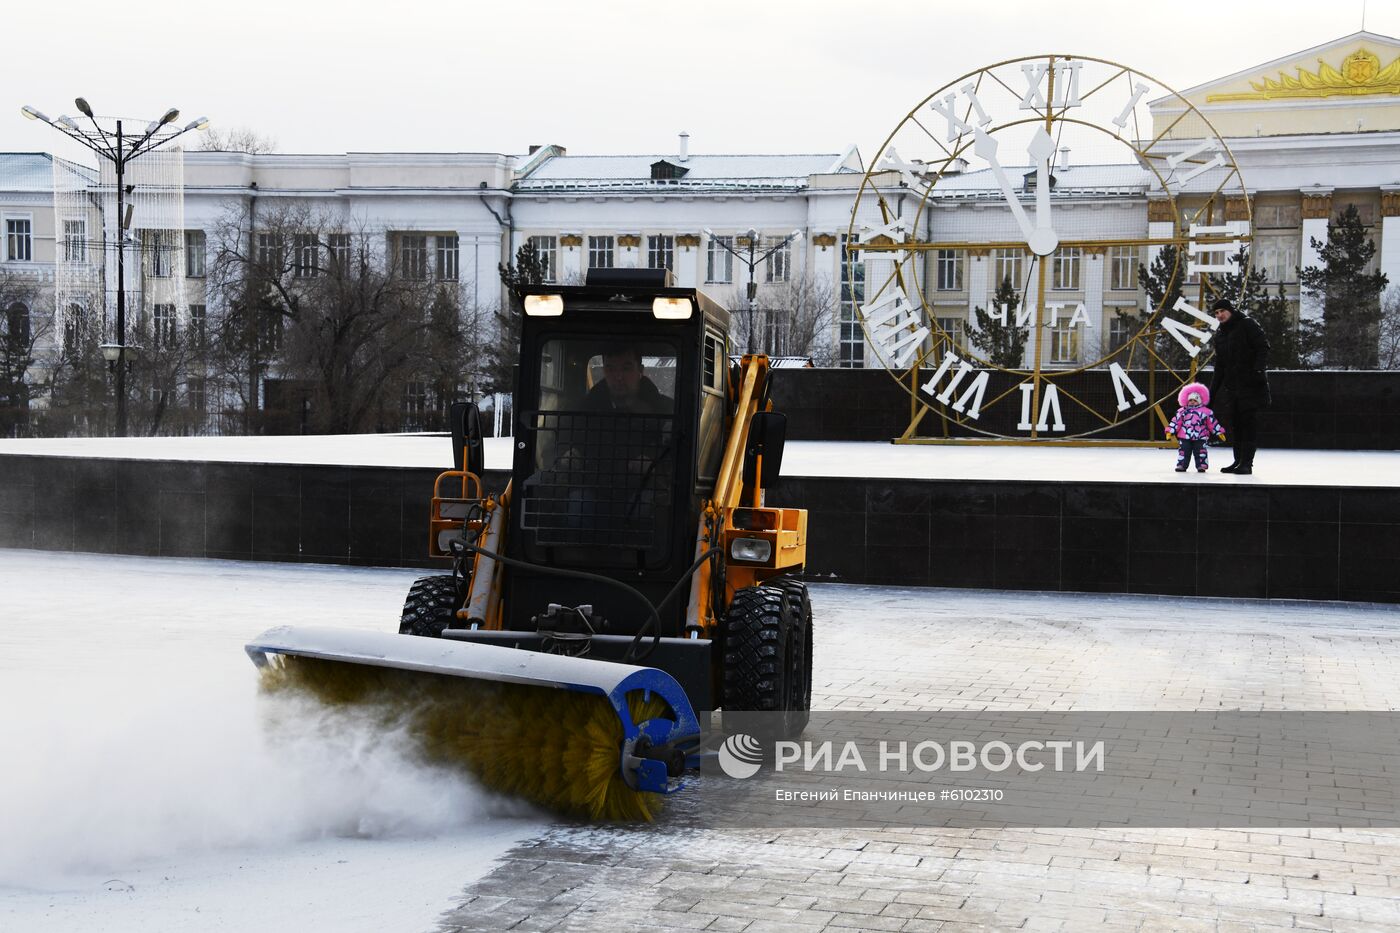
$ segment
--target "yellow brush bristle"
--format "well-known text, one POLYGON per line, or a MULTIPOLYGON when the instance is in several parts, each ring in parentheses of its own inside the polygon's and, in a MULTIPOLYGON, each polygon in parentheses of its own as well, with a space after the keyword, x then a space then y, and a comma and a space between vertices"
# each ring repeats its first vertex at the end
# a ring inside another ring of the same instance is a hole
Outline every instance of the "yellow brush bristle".
MULTIPOLYGON (((588 820, 649 821, 660 811, 662 795, 636 791, 626 786, 618 769, 623 727, 606 699, 600 695, 293 656, 280 656, 263 669, 262 686, 265 691, 306 690, 326 704, 360 704, 391 722, 405 722, 429 760, 463 765, 489 788, 523 798, 551 810, 588 820)), ((627 698, 634 723, 667 714, 667 705, 656 696, 644 701, 636 691, 627 698)))

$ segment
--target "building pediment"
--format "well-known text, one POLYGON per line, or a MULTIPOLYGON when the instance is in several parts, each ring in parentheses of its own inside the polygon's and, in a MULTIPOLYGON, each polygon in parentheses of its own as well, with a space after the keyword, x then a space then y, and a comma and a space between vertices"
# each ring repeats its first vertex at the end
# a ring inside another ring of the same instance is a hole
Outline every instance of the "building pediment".
MULTIPOLYGON (((1186 89, 1181 94, 1208 118, 1218 133, 1227 137, 1289 135, 1400 130, 1400 39, 1367 32, 1360 32, 1186 89)), ((1166 96, 1150 103, 1155 123, 1164 127, 1183 110, 1178 99, 1166 96)))

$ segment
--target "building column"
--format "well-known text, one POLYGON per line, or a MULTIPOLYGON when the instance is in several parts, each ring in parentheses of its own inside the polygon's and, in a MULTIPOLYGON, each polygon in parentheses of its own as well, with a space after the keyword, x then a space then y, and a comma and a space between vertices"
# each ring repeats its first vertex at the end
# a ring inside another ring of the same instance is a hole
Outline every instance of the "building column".
POLYGON ((967 317, 970 329, 976 323, 973 309, 980 307, 987 311, 991 311, 990 304, 989 267, 994 264, 989 260, 990 250, 980 249, 968 251, 965 273, 967 277, 968 299, 967 317))
POLYGON ((644 265, 640 257, 642 237, 638 234, 620 234, 617 238, 617 254, 615 258, 615 265, 620 268, 637 269, 644 265))
POLYGON ((1388 279, 1387 289, 1394 287, 1400 288, 1400 186, 1389 186, 1382 189, 1381 202, 1383 220, 1381 228, 1380 257, 1380 271, 1387 275, 1388 279))
MULTIPOLYGON (((1151 199, 1147 203, 1148 223, 1148 238, 1153 239, 1168 239, 1174 237, 1176 232, 1176 219, 1172 213, 1170 201, 1165 199, 1151 199)), ((1150 246, 1147 251, 1144 261, 1149 269, 1161 251, 1160 246, 1150 246)))
POLYGON ((1104 328, 1104 291, 1106 247, 1096 246, 1085 249, 1084 286, 1084 299, 1087 321, 1077 325, 1082 329, 1079 338, 1081 359, 1095 359, 1101 356, 1108 343, 1104 328))
MULTIPOLYGON (((1314 239, 1326 243, 1327 229, 1332 207, 1332 189, 1312 188, 1302 194, 1302 225, 1300 254, 1301 259, 1300 266, 1305 269, 1322 267, 1320 251, 1311 245, 1314 239)), ((1300 289, 1300 319, 1320 320, 1323 314, 1323 307, 1318 299, 1310 297, 1300 289)))
POLYGON ((562 283, 577 279, 581 280, 584 273, 583 238, 581 234, 571 233, 564 233, 559 236, 559 248, 557 256, 559 267, 557 271, 558 280, 562 283))
POLYGON ((700 249, 701 237, 697 234, 678 234, 675 239, 674 273, 677 287, 696 288, 700 281, 700 265, 704 260, 703 253, 700 249))

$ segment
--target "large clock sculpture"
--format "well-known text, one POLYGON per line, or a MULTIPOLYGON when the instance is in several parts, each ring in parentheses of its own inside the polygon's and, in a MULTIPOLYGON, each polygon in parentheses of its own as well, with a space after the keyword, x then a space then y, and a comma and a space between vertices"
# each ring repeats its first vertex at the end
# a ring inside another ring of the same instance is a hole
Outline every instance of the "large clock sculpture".
POLYGON ((996 64, 965 75, 922 100, 885 140, 860 184, 847 237, 843 297, 857 314, 871 351, 911 395, 910 425, 901 440, 1072 440, 1140 443, 1160 440, 1178 390, 1208 356, 1216 324, 1208 303, 1244 282, 1251 231, 1250 199, 1229 147, 1184 97, 1138 71, 1100 59, 1049 54, 996 64))

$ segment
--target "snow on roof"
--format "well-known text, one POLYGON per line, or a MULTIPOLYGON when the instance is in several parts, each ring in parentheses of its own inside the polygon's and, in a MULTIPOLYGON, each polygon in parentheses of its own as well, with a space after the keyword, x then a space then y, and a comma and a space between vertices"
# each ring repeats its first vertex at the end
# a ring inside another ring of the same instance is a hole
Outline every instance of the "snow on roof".
MULTIPOLYGON (((1141 194, 1149 189, 1153 176, 1138 164, 1111 164, 1089 165, 1073 165, 1069 169, 1053 168, 1054 190, 1057 194, 1141 194)), ((1000 190, 990 168, 942 177, 934 191, 934 198, 974 198, 995 194, 1000 197, 1000 190)), ((1006 166, 1006 173, 1014 183, 1035 169, 1031 166, 1006 166)))
MULTIPOLYGON (((53 193, 54 185, 53 163, 55 158, 46 152, 0 152, 0 191, 53 193)), ((97 182, 97 173, 90 168, 60 159, 58 161, 93 182, 97 182)))
POLYGON ((822 154, 730 155, 692 155, 682 162, 677 154, 603 155, 595 156, 557 156, 544 161, 516 183, 518 189, 598 188, 650 186, 661 187, 742 187, 797 188, 806 186, 810 175, 826 173, 842 158, 840 153, 822 154), (687 171, 678 179, 652 179, 652 164, 663 160, 687 171))

